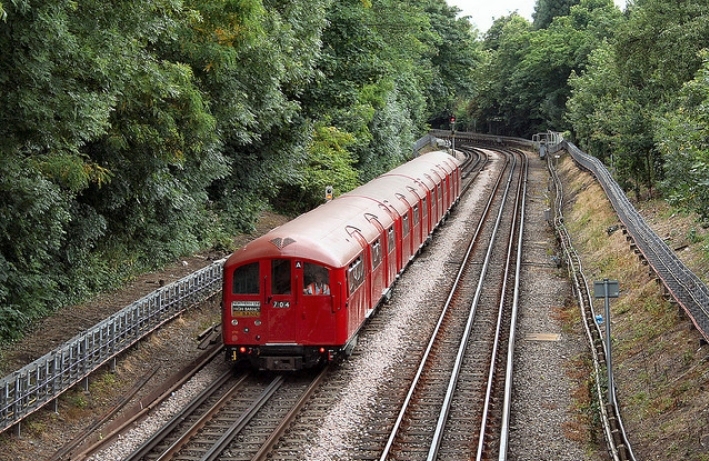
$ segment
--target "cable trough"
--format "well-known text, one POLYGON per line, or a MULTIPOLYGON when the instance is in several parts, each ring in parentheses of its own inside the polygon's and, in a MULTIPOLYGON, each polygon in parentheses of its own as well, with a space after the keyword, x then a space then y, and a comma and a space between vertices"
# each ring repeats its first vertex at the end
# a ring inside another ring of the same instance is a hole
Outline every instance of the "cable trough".
POLYGON ((590 345, 593 358, 595 390, 597 400, 602 403, 599 407, 600 416, 609 453, 614 461, 635 461, 630 442, 622 422, 621 412, 615 394, 615 389, 612 385, 608 393, 608 382, 603 380, 605 376, 612 376, 612 369, 608 370, 606 345, 601 335, 601 331, 596 319, 596 314, 593 307, 591 294, 588 282, 583 272, 580 257, 573 246, 570 234, 565 226, 562 211, 563 192, 561 181, 550 158, 548 158, 548 167, 552 177, 554 186, 553 219, 553 224, 566 259, 570 280, 580 308, 586 334, 590 345))

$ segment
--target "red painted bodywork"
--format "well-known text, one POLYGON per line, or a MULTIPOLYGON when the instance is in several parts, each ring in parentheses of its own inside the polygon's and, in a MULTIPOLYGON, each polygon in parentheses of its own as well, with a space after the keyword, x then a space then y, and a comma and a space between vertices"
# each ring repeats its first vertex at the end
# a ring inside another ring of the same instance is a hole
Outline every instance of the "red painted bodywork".
POLYGON ((233 253, 224 265, 222 312, 222 334, 228 360, 235 362, 246 358, 257 368, 290 370, 310 367, 335 358, 353 347, 359 330, 389 292, 396 279, 427 241, 432 233, 461 195, 459 161, 445 152, 432 152, 421 156, 273 230, 233 253), (326 295, 308 295, 306 285, 312 281, 316 266, 327 269, 330 293, 326 295), (275 280, 286 273, 288 280, 275 280), (253 282, 257 286, 248 286, 244 280, 253 282), (236 271, 241 274, 234 285, 236 271))

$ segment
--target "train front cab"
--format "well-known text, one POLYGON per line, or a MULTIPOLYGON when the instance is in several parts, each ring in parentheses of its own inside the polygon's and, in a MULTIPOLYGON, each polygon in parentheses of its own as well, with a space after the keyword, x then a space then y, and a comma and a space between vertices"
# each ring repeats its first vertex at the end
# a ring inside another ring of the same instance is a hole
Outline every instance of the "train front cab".
POLYGON ((255 261, 225 272, 225 286, 232 288, 224 293, 222 316, 223 333, 228 361, 233 363, 247 359, 255 368, 274 370, 296 370, 315 366, 319 363, 331 360, 339 351, 339 346, 347 341, 344 324, 347 320, 342 309, 345 287, 342 272, 300 259, 278 258, 255 261))

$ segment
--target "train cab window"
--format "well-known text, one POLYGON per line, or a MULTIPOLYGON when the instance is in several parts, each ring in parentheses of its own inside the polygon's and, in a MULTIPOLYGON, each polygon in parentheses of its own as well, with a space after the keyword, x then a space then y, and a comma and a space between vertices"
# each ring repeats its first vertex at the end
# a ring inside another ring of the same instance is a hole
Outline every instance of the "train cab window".
POLYGON ((388 228, 388 251, 390 252, 394 250, 396 246, 395 235, 395 231, 393 227, 388 228))
POLYGON ((272 294, 291 294, 291 267, 290 260, 282 259, 275 259, 271 261, 271 290, 272 294))
POLYGON ((419 210, 419 206, 417 203, 413 208, 413 217, 414 225, 418 224, 420 220, 419 210))
POLYGON ((372 269, 377 268, 381 262, 382 258, 382 249, 380 239, 377 239, 372 245, 372 269))
POLYGON ((330 281, 329 270, 325 267, 317 264, 309 263, 305 263, 304 266, 303 293, 307 295, 330 295, 330 281))
POLYGON ((256 262, 236 268, 233 275, 233 285, 232 290, 234 294, 258 294, 260 290, 259 281, 259 263, 256 262))
POLYGON ((409 234, 410 228, 409 214, 408 212, 403 216, 402 221, 403 234, 405 235, 405 236, 409 234))
POLYGON ((349 265, 348 272, 348 278, 349 290, 350 294, 354 292, 363 282, 364 278, 364 269, 361 256, 354 261, 349 265))

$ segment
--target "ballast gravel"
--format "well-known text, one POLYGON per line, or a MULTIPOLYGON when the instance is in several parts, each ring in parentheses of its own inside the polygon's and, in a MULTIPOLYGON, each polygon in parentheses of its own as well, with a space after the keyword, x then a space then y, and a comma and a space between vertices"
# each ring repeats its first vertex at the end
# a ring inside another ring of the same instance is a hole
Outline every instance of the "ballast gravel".
POLYGON ((221 361, 217 360, 210 363, 171 395, 167 400, 160 405, 143 420, 124 433, 118 436, 112 444, 92 455, 87 461, 121 461, 137 449, 154 433, 173 418, 176 414, 210 384, 216 380, 220 374, 224 372, 224 365, 221 361))
MULTIPOLYGON (((544 212, 549 206, 547 195, 548 172, 542 162, 531 153, 523 258, 523 279, 517 336, 509 460, 599 461, 606 459, 602 447, 591 442, 590 429, 586 423, 589 416, 574 397, 585 384, 584 370, 579 370, 577 364, 590 354, 581 325, 562 321, 568 314, 565 304, 572 294, 564 270, 557 267, 554 258, 556 252, 554 235, 544 217, 544 212)), ((376 403, 380 384, 396 374, 406 350, 396 348, 414 334, 421 306, 438 287, 437 281, 454 255, 457 242, 467 238, 472 230, 465 219, 452 220, 436 235, 424 262, 412 264, 399 280, 395 299, 388 308, 392 314, 384 330, 367 338, 366 350, 362 348, 340 371, 347 373, 348 385, 312 437, 299 450, 302 458, 314 461, 346 460, 350 449, 363 439, 361 423, 377 412, 376 403)), ((143 421, 90 459, 105 461, 121 460, 164 424, 223 370, 223 363, 217 359, 215 364, 206 368, 143 421)), ((465 211, 473 208, 491 182, 500 161, 494 160, 480 175, 474 187, 458 206, 457 215, 462 219, 465 211)), ((184 335, 175 330, 162 341, 183 341, 184 335)), ((146 365, 164 362, 166 356, 157 354, 154 358, 146 357, 146 365)), ((23 459, 39 459, 32 455, 23 459)))
MULTIPOLYGON (((523 255, 523 281, 518 326, 509 460, 595 461, 603 459, 596 446, 589 443, 588 427, 584 426, 585 415, 571 396, 578 384, 569 377, 567 371, 574 366, 570 360, 586 354, 589 350, 579 324, 575 331, 565 332, 558 315, 571 293, 563 271, 556 265, 553 233, 544 219, 544 211, 548 205, 546 190, 548 173, 541 161, 533 157, 531 161, 523 255)), ((354 443, 361 443, 361 423, 378 410, 374 407, 380 382, 396 372, 398 364, 407 352, 406 348, 397 349, 414 330, 422 307, 439 287, 438 277, 446 272, 446 264, 455 257, 456 242, 468 238, 471 231, 465 218, 465 210, 472 210, 484 189, 489 187, 494 175, 490 170, 500 163, 493 161, 492 165, 479 176, 474 187, 458 206, 458 217, 437 234, 424 264, 413 264, 402 276, 397 285, 398 296, 393 305, 387 307, 392 315, 383 331, 367 341, 366 350, 347 366, 349 384, 312 439, 303 448, 304 459, 315 461, 345 460, 354 443)))

